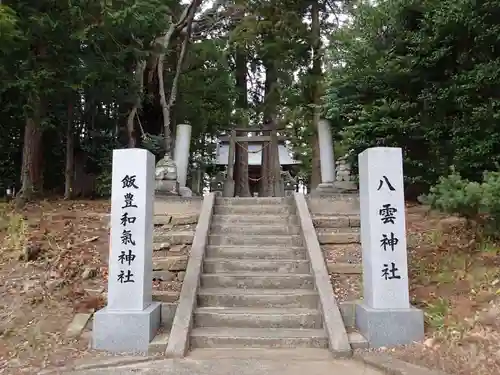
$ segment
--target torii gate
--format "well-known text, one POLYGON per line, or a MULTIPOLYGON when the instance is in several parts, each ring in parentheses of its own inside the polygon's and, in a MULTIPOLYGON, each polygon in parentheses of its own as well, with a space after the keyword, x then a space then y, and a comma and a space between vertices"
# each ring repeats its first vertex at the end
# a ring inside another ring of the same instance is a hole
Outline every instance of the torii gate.
MULTIPOLYGON (((264 171, 263 169, 266 164, 262 159, 261 166, 261 176, 267 173, 271 181, 271 186, 270 196, 279 197, 285 196, 283 181, 281 177, 281 167, 279 158, 278 143, 279 140, 286 140, 287 138, 282 136, 278 138, 277 130, 272 130, 256 128, 237 128, 232 130, 229 136, 229 152, 226 178, 224 182, 223 197, 233 197, 235 192, 234 169, 234 160, 236 146, 241 147, 240 143, 249 141, 258 142, 262 142, 263 145, 262 150, 268 146, 270 150, 269 156, 270 160, 269 164, 271 169, 270 171, 264 171), (242 136, 237 136, 237 132, 252 133, 268 133, 268 135, 242 136)), ((264 153, 262 153, 262 158, 264 157, 264 153)))

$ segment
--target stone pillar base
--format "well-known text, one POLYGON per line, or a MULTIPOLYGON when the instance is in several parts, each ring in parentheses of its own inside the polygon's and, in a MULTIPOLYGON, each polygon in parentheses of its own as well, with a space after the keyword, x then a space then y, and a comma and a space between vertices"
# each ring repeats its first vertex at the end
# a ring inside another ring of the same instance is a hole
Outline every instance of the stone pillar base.
POLYGON ((361 302, 356 303, 356 325, 362 335, 368 340, 370 348, 383 347, 388 347, 400 345, 410 344, 415 341, 421 341, 424 337, 424 318, 423 311, 412 307, 405 309, 374 309, 365 305, 361 302))
POLYGON ((155 195, 162 196, 178 196, 180 195, 179 190, 179 185, 177 181, 167 180, 156 180, 155 195))
POLYGON ((152 302, 144 311, 112 311, 104 308, 96 312, 93 317, 92 348, 100 350, 105 350, 111 352, 147 353, 149 344, 156 334, 160 325, 161 317, 161 302, 152 302))
POLYGON ((322 183, 318 185, 316 189, 314 189, 311 193, 311 195, 316 196, 326 196, 338 194, 340 192, 337 188, 334 183, 322 183))
POLYGON ((234 180, 230 179, 226 179, 224 182, 223 192, 222 196, 225 197, 234 197, 235 191, 235 184, 234 180))
POLYGON ((193 195, 193 193, 191 189, 187 187, 184 186, 179 188, 179 192, 182 197, 192 197, 193 195))
POLYGON ((334 184, 335 187, 341 192, 348 192, 357 191, 358 189, 357 184, 351 181, 336 181, 334 184))

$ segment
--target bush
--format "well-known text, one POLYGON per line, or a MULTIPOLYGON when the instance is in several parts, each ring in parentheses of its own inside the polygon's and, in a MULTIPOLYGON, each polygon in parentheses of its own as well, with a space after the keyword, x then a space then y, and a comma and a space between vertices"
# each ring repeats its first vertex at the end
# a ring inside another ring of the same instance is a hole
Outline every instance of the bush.
POLYGON ((438 183, 430 189, 430 193, 422 200, 433 208, 449 214, 453 214, 461 216, 477 224, 477 229, 491 236, 499 237, 498 230, 500 227, 500 172, 492 172, 488 171, 483 173, 483 180, 481 183, 470 181, 461 177, 459 173, 453 171, 449 176, 440 178, 438 183))

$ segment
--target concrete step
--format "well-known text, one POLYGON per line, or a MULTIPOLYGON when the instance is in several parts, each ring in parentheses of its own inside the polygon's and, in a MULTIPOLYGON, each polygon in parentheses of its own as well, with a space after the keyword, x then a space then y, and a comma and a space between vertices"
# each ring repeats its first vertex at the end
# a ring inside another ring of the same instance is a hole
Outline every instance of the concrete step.
POLYGON ((218 308, 207 307, 195 309, 195 327, 223 327, 246 328, 301 328, 318 329, 322 328, 322 320, 321 313, 316 309, 294 308, 296 309, 264 308, 218 308))
POLYGON ((235 215, 231 214, 225 215, 213 215, 212 220, 212 224, 216 225, 229 223, 241 225, 245 224, 266 225, 273 225, 277 223, 296 225, 298 224, 298 217, 294 214, 279 214, 271 215, 273 214, 261 215, 243 215, 239 214, 235 215))
POLYGON ((318 228, 341 228, 356 227, 360 227, 360 220, 359 215, 343 215, 339 216, 327 215, 314 215, 312 219, 315 227, 318 228))
POLYGON ((317 237, 320 244, 343 244, 360 243, 360 233, 352 231, 340 232, 331 232, 317 231, 317 237))
POLYGON ((191 343, 193 348, 206 348, 215 347, 220 348, 229 347, 244 348, 253 347, 282 348, 301 348, 305 347, 320 348, 326 348, 328 344, 327 336, 323 329, 291 329, 279 328, 275 329, 269 328, 223 328, 215 327, 213 328, 197 328, 192 331, 191 336, 191 343))
POLYGON ((153 355, 157 354, 164 353, 168 344, 169 336, 169 330, 164 332, 163 333, 162 328, 160 328, 160 330, 155 336, 148 346, 148 355, 153 355))
POLYGON ((257 259, 259 260, 235 259, 205 258, 203 266, 203 272, 209 274, 224 272, 236 273, 251 272, 277 273, 286 274, 310 274, 310 266, 308 260, 267 260, 257 259))
POLYGON ((307 259, 307 254, 305 249, 301 247, 275 247, 271 246, 267 247, 263 246, 208 246, 206 249, 206 258, 223 258, 246 259, 292 259, 303 260, 307 259))
POLYGON ((211 233, 213 234, 256 235, 295 235, 300 233, 300 227, 295 225, 282 224, 277 222, 269 225, 244 224, 238 223, 214 224, 211 227, 211 233))
POLYGON ((211 234, 209 237, 209 245, 236 245, 240 246, 257 245, 261 245, 270 246, 274 245, 281 246, 303 246, 303 241, 301 235, 254 235, 228 234, 223 235, 211 234))
POLYGON ((176 302, 179 298, 180 292, 176 291, 175 291, 152 290, 152 300, 161 302, 172 303, 176 302))
POLYGON ((182 244, 192 244, 194 236, 194 230, 192 231, 174 232, 170 232, 158 231, 153 233, 153 237, 154 243, 170 243, 171 245, 182 244))
POLYGON ((319 299, 316 291, 303 289, 249 289, 227 288, 201 288, 198 294, 198 307, 268 307, 309 308, 314 309, 318 307, 319 299))
POLYGON ((314 289, 314 279, 312 275, 308 274, 283 274, 271 273, 267 274, 263 273, 227 273, 201 274, 201 286, 207 288, 222 288, 227 287, 232 288, 255 289, 265 288, 272 289, 314 289))
POLYGON ((364 336, 357 332, 349 332, 348 335, 349 342, 351 345, 352 349, 368 349, 369 347, 369 343, 367 339, 364 336))
POLYGON ((274 204, 260 205, 217 205, 217 203, 214 207, 214 214, 219 215, 225 215, 229 214, 233 215, 237 214, 242 215, 275 215, 294 214, 296 209, 292 206, 274 204))
POLYGON ((291 361, 332 361, 332 353, 326 348, 292 348, 294 349, 278 348, 274 349, 270 348, 199 348, 189 352, 189 358, 200 360, 201 359, 244 359, 246 360, 251 359, 279 361, 285 360, 287 363, 291 361))
POLYGON ((217 197, 215 203, 216 205, 221 206, 259 205, 293 205, 293 197, 239 197, 231 198, 217 197))

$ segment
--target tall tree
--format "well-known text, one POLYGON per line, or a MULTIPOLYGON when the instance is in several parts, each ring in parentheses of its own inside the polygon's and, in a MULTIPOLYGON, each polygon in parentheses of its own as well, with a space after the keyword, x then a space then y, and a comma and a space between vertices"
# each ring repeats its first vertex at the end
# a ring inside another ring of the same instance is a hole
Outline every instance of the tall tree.
MULTIPOLYGON (((238 127, 248 127, 248 100, 247 77, 247 53, 243 47, 236 45, 234 54, 235 66, 234 71, 235 75, 236 91, 237 95, 235 105, 236 103, 236 109, 240 112, 238 127)), ((235 183, 235 196, 246 197, 250 196, 248 165, 248 142, 236 142, 234 175, 235 183)), ((246 135, 245 132, 238 132, 237 135, 246 135)))

